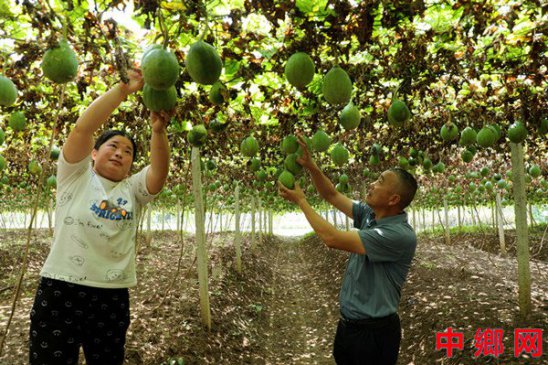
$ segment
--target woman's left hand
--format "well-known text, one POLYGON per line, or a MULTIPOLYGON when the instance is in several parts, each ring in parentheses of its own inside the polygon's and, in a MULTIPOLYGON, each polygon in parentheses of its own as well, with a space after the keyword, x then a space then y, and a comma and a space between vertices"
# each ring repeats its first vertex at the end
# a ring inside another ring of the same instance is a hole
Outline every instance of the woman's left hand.
POLYGON ((127 84, 120 82, 120 87, 126 96, 135 92, 143 88, 144 82, 141 70, 137 68, 132 69, 128 69, 127 73, 129 80, 127 84))

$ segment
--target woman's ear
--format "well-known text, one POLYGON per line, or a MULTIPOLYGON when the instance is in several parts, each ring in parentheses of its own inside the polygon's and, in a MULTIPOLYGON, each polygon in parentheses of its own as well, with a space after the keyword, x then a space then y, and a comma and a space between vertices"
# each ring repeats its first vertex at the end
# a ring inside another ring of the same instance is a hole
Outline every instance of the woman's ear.
POLYGON ((92 160, 94 161, 96 160, 97 150, 95 149, 93 149, 91 153, 92 160))

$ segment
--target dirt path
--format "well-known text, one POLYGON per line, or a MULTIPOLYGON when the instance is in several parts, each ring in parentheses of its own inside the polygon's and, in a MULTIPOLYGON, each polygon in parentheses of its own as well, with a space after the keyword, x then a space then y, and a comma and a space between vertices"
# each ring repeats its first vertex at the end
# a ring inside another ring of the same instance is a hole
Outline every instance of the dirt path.
MULTIPOLYGON (((267 237, 255 251, 251 250, 249 236, 244 237, 243 245, 244 271, 240 274, 234 270, 233 234, 223 233, 210 239, 210 294, 212 329, 208 332, 201 323, 198 294, 198 283, 193 252, 194 242, 192 236, 185 237, 184 244, 176 233, 155 233, 151 246, 142 247, 138 257, 139 286, 131 289, 132 320, 126 345, 126 365, 165 365, 170 358, 183 357, 186 365, 220 364, 285 365, 334 364, 331 354, 339 310, 338 297, 348 254, 328 249, 314 236, 304 238, 267 237), (181 270, 176 272, 180 248, 184 247, 181 270), (171 291, 166 289, 175 277, 171 291)), ((421 237, 409 276, 403 288, 400 309, 403 333, 399 365, 523 364, 548 365, 548 358, 534 359, 514 356, 514 329, 519 328, 548 328, 548 261, 531 259, 533 316, 524 324, 515 320, 517 312, 516 257, 503 257, 475 248, 497 238, 481 234, 456 237, 453 246, 444 246, 442 237, 421 237), (487 356, 475 358, 474 335, 479 328, 496 328, 504 330, 504 353, 497 359, 487 356), (465 349, 449 360, 443 352, 434 350, 435 335, 449 327, 464 333, 465 349)), ((28 270, 15 316, 7 339, 4 353, 0 358, 0 365, 25 365, 28 357, 27 343, 30 309, 38 280, 38 274, 49 249, 50 237, 41 230, 33 240, 28 270)), ((19 270, 25 232, 2 232, 0 238, 6 247, 0 247, 0 288, 10 288, 19 270)), ((10 310, 12 290, 0 291, 0 328, 4 328, 10 310)), ((548 337, 544 332, 543 349, 548 348, 548 337)))
POLYGON ((337 298, 333 296, 333 291, 323 285, 316 278, 317 267, 315 263, 317 256, 294 238, 281 238, 279 243, 267 249, 273 260, 272 264, 273 276, 271 286, 272 302, 267 306, 268 316, 268 326, 265 330, 263 347, 266 355, 265 360, 267 364, 334 364, 331 353, 332 349, 332 344, 337 318, 337 298))

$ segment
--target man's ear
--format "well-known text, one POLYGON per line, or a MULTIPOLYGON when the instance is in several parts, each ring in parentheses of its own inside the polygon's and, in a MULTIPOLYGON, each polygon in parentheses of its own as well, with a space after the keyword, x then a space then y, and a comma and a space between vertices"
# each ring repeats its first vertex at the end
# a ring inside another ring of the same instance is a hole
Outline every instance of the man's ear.
POLYGON ((391 205, 397 205, 399 204, 401 200, 401 196, 398 194, 392 194, 390 198, 389 199, 388 204, 391 205))
POLYGON ((91 155, 93 161, 95 161, 96 160, 97 150, 95 149, 93 149, 91 155))

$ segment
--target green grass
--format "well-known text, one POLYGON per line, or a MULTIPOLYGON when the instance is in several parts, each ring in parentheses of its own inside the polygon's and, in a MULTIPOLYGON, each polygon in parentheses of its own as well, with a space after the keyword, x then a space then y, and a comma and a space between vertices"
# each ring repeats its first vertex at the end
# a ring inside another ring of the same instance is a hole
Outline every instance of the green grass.
POLYGON ((311 237, 316 235, 315 231, 311 231, 307 233, 303 236, 302 240, 303 239, 304 240, 311 237))
MULTIPOLYGON (((450 235, 457 234, 482 234, 486 233, 493 234, 498 234, 498 230, 491 225, 484 224, 480 225, 471 225, 458 227, 450 227, 450 235)), ((421 236, 443 236, 445 233, 445 231, 441 225, 439 225, 434 227, 434 229, 430 228, 421 231, 416 235, 421 236)), ((542 234, 548 225, 548 223, 543 223, 533 226, 529 226, 529 233, 535 233, 542 234)))

